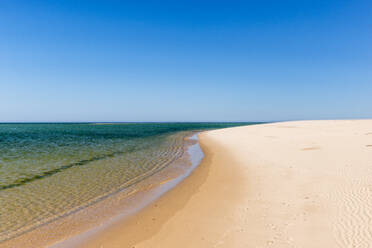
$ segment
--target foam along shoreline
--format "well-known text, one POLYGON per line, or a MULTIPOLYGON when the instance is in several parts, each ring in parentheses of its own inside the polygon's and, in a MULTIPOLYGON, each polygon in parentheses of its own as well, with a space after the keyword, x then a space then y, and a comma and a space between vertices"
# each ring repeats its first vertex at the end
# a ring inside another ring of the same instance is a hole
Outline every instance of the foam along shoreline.
POLYGON ((372 232, 370 222, 372 214, 371 182, 372 178, 372 134, 372 120, 344 121, 310 121, 286 122, 224 129, 204 132, 199 135, 202 148, 206 156, 203 161, 188 178, 125 222, 119 222, 86 240, 79 247, 265 247, 370 247, 372 243, 372 232))

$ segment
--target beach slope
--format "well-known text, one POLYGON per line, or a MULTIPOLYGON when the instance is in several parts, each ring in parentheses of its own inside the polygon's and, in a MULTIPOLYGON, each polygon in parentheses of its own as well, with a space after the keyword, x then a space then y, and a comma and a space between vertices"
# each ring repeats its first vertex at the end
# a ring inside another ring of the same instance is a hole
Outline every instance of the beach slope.
POLYGON ((177 186, 134 216, 124 221, 115 224, 82 243, 83 247, 230 247, 372 247, 372 120, 351 120, 349 121, 309 121, 287 122, 230 128, 204 132, 199 135, 202 148, 206 156, 201 165, 187 178, 177 186))

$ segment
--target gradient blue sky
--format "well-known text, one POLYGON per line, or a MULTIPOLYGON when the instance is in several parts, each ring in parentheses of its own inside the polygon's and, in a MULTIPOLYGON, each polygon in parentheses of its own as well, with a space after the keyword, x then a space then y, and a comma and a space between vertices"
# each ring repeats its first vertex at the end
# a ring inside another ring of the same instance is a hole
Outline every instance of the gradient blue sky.
POLYGON ((2 0, 0 4, 0 121, 258 121, 302 119, 372 118, 372 1, 339 0, 253 1, 28 1, 2 0))

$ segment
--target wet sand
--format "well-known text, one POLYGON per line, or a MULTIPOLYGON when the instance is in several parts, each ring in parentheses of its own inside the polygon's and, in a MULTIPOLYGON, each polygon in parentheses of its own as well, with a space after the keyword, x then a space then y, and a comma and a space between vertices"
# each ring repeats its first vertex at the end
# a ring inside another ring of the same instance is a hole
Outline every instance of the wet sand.
POLYGON ((232 128, 204 132, 199 136, 201 145, 206 156, 201 165, 185 180, 143 210, 127 219, 116 223, 87 239, 81 240, 76 246, 83 247, 248 247, 372 247, 372 120, 354 120, 352 121, 309 121, 287 122, 232 128))

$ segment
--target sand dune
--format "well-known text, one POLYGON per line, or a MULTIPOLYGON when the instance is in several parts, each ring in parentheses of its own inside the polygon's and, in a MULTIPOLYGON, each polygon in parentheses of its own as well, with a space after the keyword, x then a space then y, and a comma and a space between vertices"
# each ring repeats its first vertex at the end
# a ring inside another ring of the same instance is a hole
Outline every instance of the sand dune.
POLYGON ((201 144, 206 154, 205 160, 186 180, 137 215, 113 226, 84 243, 83 247, 255 247, 372 247, 372 120, 356 120, 354 121, 305 121, 269 124, 225 129, 205 132, 200 135, 201 144))

